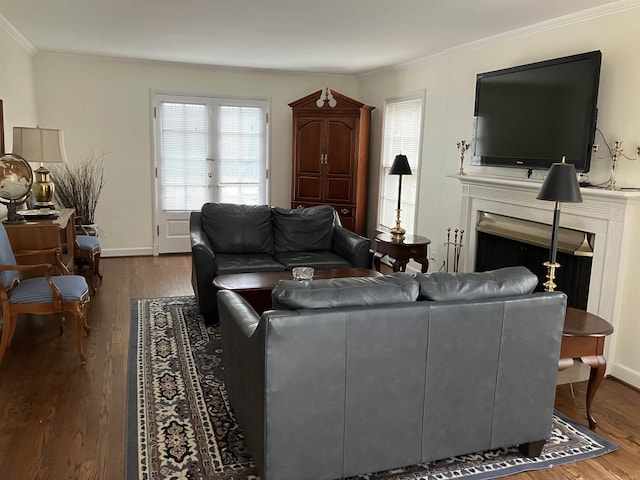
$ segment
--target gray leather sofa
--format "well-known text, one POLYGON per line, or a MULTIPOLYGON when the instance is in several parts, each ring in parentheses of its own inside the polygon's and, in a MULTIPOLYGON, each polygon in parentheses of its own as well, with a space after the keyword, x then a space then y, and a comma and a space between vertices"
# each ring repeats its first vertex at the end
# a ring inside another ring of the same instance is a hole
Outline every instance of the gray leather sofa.
POLYGON ((199 212, 192 212, 190 219, 190 236, 192 255, 192 283, 200 311, 207 323, 217 322, 218 316, 216 296, 217 291, 212 282, 217 275, 223 274, 290 270, 298 266, 309 266, 318 269, 347 268, 370 268, 370 240, 360 236, 342 227, 337 214, 331 206, 326 205, 307 208, 287 209, 262 205, 242 205, 219 203, 206 203, 199 212))
POLYGON ((401 273, 375 278, 349 278, 298 283, 283 281, 272 291, 275 308, 258 316, 241 296, 229 291, 218 292, 225 381, 230 401, 262 480, 334 479, 421 463, 456 455, 516 445, 528 456, 538 456, 551 430, 559 352, 567 298, 563 293, 531 293, 538 282, 535 276, 521 266, 482 273, 413 275, 401 273))

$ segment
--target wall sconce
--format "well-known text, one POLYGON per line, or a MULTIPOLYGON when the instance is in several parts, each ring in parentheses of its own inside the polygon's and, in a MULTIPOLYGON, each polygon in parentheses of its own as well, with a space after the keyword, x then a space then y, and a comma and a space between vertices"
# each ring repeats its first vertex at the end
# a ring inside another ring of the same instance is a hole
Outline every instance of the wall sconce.
POLYGON ((40 163, 40 167, 34 170, 35 177, 32 189, 35 200, 34 208, 55 208, 53 201, 55 187, 49 176, 50 172, 43 163, 63 163, 67 162, 62 130, 54 129, 19 127, 13 127, 13 152, 23 157, 29 162, 40 163))
POLYGON ((545 291, 550 292, 554 291, 556 286, 555 281, 555 270, 561 266, 556 262, 557 242, 561 203, 565 202, 576 203, 582 202, 582 198, 574 164, 566 164, 564 156, 561 163, 554 163, 550 168, 539 192, 536 198, 540 200, 552 201, 555 202, 549 260, 543 264, 547 269, 547 282, 544 283, 545 291))
POLYGON ((411 175, 412 173, 406 155, 398 154, 395 158, 390 170, 389 175, 399 175, 398 198, 397 207, 396 226, 390 230, 392 237, 392 241, 400 243, 404 241, 406 230, 402 228, 400 224, 401 202, 402 180, 402 175, 411 175))

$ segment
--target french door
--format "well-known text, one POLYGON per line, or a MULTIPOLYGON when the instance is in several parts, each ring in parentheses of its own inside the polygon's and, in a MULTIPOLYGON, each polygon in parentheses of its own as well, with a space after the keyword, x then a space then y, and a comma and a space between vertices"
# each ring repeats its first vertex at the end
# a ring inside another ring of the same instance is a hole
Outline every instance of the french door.
POLYGON ((155 184, 157 249, 158 253, 190 252, 189 233, 189 217, 191 211, 199 211, 205 202, 215 202, 254 204, 266 204, 267 177, 267 101, 263 100, 181 96, 156 94, 154 98, 155 140, 155 184))

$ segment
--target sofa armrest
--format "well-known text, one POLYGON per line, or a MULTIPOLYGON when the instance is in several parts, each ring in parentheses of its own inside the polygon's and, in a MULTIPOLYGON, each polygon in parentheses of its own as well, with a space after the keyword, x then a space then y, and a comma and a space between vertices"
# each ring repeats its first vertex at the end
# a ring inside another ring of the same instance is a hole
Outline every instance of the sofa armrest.
POLYGON ((337 225, 334 228, 332 240, 332 252, 349 261, 354 268, 371 268, 369 251, 371 242, 368 238, 360 236, 341 226, 337 225))
MULTIPOLYGON (((217 294, 220 300, 221 309, 221 313, 220 317, 226 320, 220 324, 223 330, 232 329, 243 337, 250 338, 254 333, 260 321, 260 316, 246 300, 235 292, 227 290, 220 290, 217 294)), ((230 349, 223 349, 223 352, 230 352, 230 349)))
POLYGON ((232 291, 220 290, 217 295, 218 299, 223 358, 223 376, 227 393, 239 424, 257 467, 263 469, 265 461, 264 454, 265 382, 265 339, 264 328, 260 322, 260 317, 244 298, 232 291))
POLYGON ((211 243, 207 235, 202 228, 201 216, 201 212, 192 212, 190 216, 190 238, 192 257, 192 284, 198 305, 202 314, 205 318, 209 316, 217 320, 217 306, 214 288, 212 284, 217 272, 217 263, 216 256, 211 243))
POLYGON ((197 267, 199 273, 199 277, 207 273, 206 278, 212 281, 217 271, 217 263, 214 250, 210 241, 207 235, 202 228, 201 217, 201 212, 192 212, 190 218, 190 240, 194 263, 197 267))

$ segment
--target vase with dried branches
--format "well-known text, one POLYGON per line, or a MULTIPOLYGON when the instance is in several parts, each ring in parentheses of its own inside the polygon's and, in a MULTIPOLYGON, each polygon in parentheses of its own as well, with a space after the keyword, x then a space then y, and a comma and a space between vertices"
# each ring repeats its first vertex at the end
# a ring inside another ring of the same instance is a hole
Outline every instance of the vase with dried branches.
POLYGON ((104 168, 103 161, 106 154, 103 152, 99 154, 92 152, 80 162, 74 163, 66 163, 61 166, 55 166, 51 171, 51 176, 55 185, 55 198, 58 204, 66 208, 74 208, 76 217, 84 225, 93 225, 95 212, 102 189, 105 184, 104 168))

